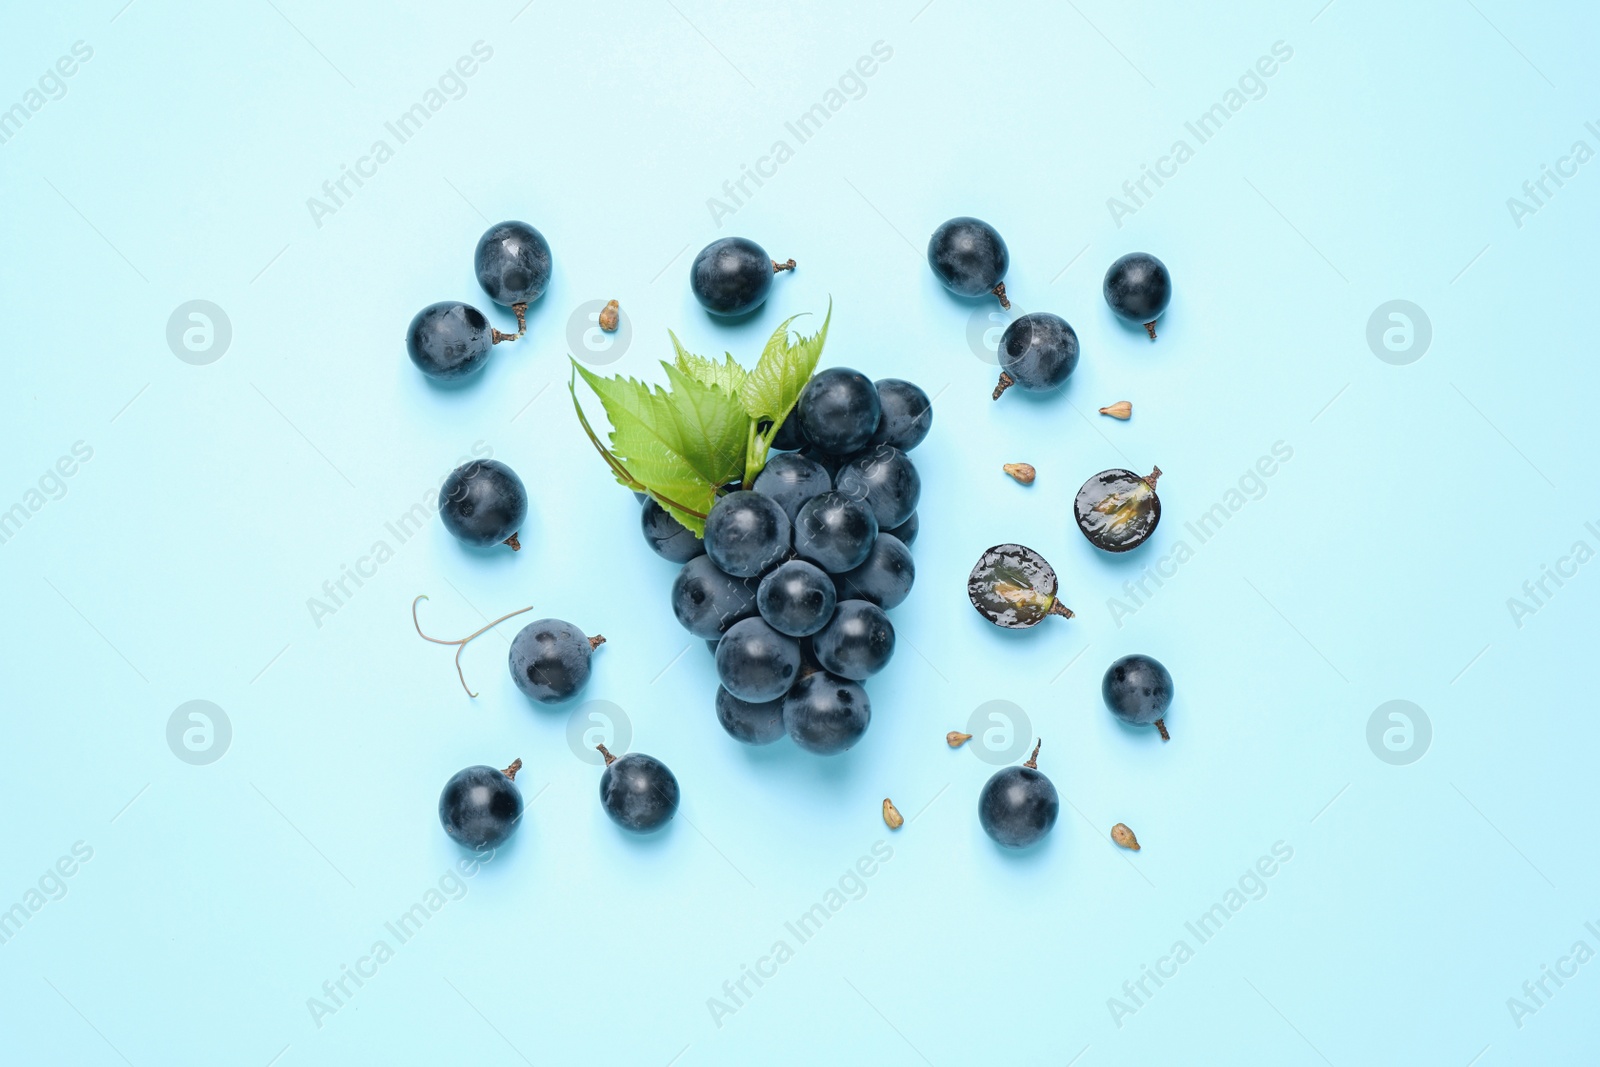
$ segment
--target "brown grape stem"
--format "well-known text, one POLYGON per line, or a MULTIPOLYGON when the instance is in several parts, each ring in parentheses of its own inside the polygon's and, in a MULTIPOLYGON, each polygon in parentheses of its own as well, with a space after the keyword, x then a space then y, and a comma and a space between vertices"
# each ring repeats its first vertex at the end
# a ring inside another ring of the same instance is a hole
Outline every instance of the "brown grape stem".
POLYGON ((607 639, 602 635, 596 635, 589 638, 588 642, 592 652, 601 645, 605 643, 607 639))
POLYGON ((512 305, 512 309, 516 316, 518 324, 518 331, 514 334, 508 334, 501 331, 493 327, 491 331, 492 344, 519 340, 526 332, 526 313, 528 305, 524 301, 512 305))
POLYGON ((1162 473, 1159 467, 1155 467, 1150 474, 1143 479, 1148 486, 1153 490, 1156 486, 1158 480, 1162 473))
POLYGON ((513 551, 520 551, 520 542, 516 532, 502 542, 512 548, 513 551))
POLYGON ((773 260, 773 269, 775 273, 795 270, 796 266, 796 261, 792 258, 782 263, 773 260))
POLYGON ((1147 331, 1150 340, 1154 341, 1156 338, 1155 322, 1152 321, 1144 324, 1144 327, 1147 331))
POLYGON ((1022 766, 1032 769, 1037 769, 1037 760, 1040 749, 1042 745, 1042 738, 1037 740, 1035 745, 1029 758, 1022 766))
POLYGON ((1002 308, 1009 310, 1012 306, 1007 296, 1004 283, 1000 282, 995 285, 991 291, 998 299, 1002 308))
POLYGON ((1154 724, 1157 728, 1161 738, 1164 742, 1170 740, 1170 736, 1163 719, 1157 719, 1154 724))
POLYGON ((992 395, 992 400, 998 400, 1003 393, 1014 384, 1016 380, 1006 372, 1002 371, 992 395))
POLYGON ((502 772, 507 778, 514 781, 517 773, 523 765, 523 761, 518 757, 507 767, 502 772))
POLYGON ((1073 618, 1075 614, 1072 610, 1061 604, 1059 600, 1055 600, 1046 613, 1050 615, 1058 615, 1064 618, 1073 618))
POLYGON ((610 766, 617 758, 610 753, 604 744, 597 744, 596 748, 601 753, 605 760, 605 765, 610 766))

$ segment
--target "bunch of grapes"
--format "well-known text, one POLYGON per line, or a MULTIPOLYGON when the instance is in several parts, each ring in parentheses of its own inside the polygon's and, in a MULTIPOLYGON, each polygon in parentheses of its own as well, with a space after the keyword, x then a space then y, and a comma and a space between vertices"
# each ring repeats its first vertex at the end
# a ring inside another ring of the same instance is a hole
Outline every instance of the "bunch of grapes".
POLYGON ((814 374, 774 440, 775 452, 747 491, 736 485, 719 497, 706 518, 704 538, 698 538, 651 498, 644 498, 641 520, 645 537, 655 553, 682 566, 670 593, 675 617, 692 634, 707 641, 714 653, 720 684, 715 703, 718 720, 733 738, 748 744, 766 745, 787 734, 800 747, 823 756, 845 752, 863 736, 871 720, 870 702, 861 683, 887 665, 894 652, 895 632, 887 614, 911 591, 915 570, 909 546, 916 537, 920 477, 907 453, 924 440, 932 423, 931 403, 922 388, 897 378, 873 382, 854 369, 832 368, 814 374))

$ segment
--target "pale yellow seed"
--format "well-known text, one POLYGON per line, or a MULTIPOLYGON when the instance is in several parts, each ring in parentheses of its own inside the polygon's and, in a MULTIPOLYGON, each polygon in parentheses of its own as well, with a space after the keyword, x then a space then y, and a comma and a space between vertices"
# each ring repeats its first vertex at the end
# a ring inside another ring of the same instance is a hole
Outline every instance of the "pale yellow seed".
POLYGON ((1025 463, 1008 463, 1003 465, 1003 470, 1021 484, 1032 484, 1036 477, 1036 470, 1032 465, 1025 463))
POLYGON ((903 825, 905 820, 890 799, 885 798, 882 807, 884 821, 891 830, 899 829, 903 825))
POLYGON ((1099 409, 1099 413, 1123 420, 1127 420, 1131 417, 1132 409, 1131 403, 1127 401, 1121 401, 1099 409))
POLYGON ((603 331, 610 332, 616 332, 619 322, 619 302, 613 298, 607 303, 598 316, 598 324, 603 331))
POLYGON ((946 736, 946 741, 949 747, 954 748, 958 748, 971 738, 972 735, 957 731, 949 731, 946 736))
POLYGON ((1126 824, 1118 822, 1111 830, 1111 837, 1116 844, 1126 849, 1139 851, 1141 847, 1133 831, 1126 824))

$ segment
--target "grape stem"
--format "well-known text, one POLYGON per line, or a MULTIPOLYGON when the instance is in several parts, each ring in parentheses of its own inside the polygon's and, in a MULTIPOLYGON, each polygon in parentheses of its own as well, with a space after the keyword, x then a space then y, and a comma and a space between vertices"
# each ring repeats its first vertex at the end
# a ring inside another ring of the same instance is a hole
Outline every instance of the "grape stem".
POLYGON ((503 769, 502 773, 509 779, 514 781, 517 773, 523 765, 523 761, 519 758, 515 758, 509 766, 503 769))
POLYGON ((1147 331, 1150 340, 1154 341, 1156 338, 1155 321, 1144 323, 1144 327, 1147 331))
POLYGON ((992 395, 992 400, 998 400, 1003 393, 1014 384, 1016 380, 1008 372, 1002 371, 992 395))
POLYGON ((1002 308, 1008 310, 1011 308, 1011 304, 1007 296, 1004 282, 1000 282, 995 285, 991 291, 998 299, 1002 308))
POLYGON ((517 532, 513 532, 511 536, 504 540, 502 543, 511 547, 513 551, 520 551, 520 543, 517 532))
POLYGON ((786 271, 793 271, 796 267, 796 262, 792 257, 785 262, 781 263, 773 260, 773 269, 775 274, 786 271))
POLYGON ((466 644, 500 623, 512 617, 533 610, 531 606, 511 612, 496 619, 463 638, 454 640, 447 640, 429 636, 421 631, 417 613, 417 606, 420 601, 430 598, 425 594, 415 597, 412 607, 414 627, 421 638, 434 643, 458 646, 454 659, 459 678, 464 689, 472 699, 479 695, 472 691, 465 681, 460 659, 466 644))
POLYGON ((1162 473, 1159 467, 1155 467, 1149 475, 1142 480, 1154 491, 1158 480, 1162 473))
POLYGON ((1069 619, 1074 617, 1075 613, 1070 609, 1066 607, 1058 600, 1053 600, 1047 614, 1057 615, 1069 619))
POLYGON ((1036 743, 1029 758, 1022 766, 1032 769, 1037 769, 1037 760, 1040 749, 1042 745, 1042 737, 1036 741, 1036 743))
POLYGON ((1163 719, 1157 719, 1154 724, 1157 728, 1161 738, 1164 742, 1170 740, 1170 736, 1163 719))
POLYGON ((617 758, 610 752, 603 743, 596 745, 596 749, 601 753, 604 758, 606 766, 610 766, 617 758))
POLYGON ((504 333, 496 328, 491 329, 492 344, 515 341, 523 337, 526 332, 526 312, 528 306, 526 302, 519 302, 511 306, 516 316, 518 324, 518 331, 514 334, 504 333))
POLYGON ((589 638, 588 642, 592 652, 601 645, 605 643, 607 639, 602 635, 596 635, 589 638))

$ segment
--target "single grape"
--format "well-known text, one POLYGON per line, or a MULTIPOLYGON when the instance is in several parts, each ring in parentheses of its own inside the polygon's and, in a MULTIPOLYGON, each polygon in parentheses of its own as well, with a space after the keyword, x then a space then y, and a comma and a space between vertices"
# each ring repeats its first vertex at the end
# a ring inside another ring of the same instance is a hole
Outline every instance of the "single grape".
POLYGON ((848 750, 864 735, 871 721, 871 705, 864 688, 853 681, 819 670, 807 675, 795 684, 783 701, 783 719, 785 728, 791 738, 799 747, 818 755, 836 755, 848 750))
POLYGON ((897 538, 905 546, 909 548, 916 538, 919 530, 919 521, 917 513, 914 513, 902 524, 889 530, 881 531, 897 538))
POLYGON ((520 221, 506 221, 490 227, 480 238, 476 247, 474 261, 477 279, 487 294, 497 303, 511 308, 516 314, 519 330, 515 337, 521 337, 526 329, 527 305, 542 295, 550 278, 552 263, 550 248, 544 237, 532 226, 520 221))
POLYGON ((460 301, 442 301, 427 306, 414 316, 407 329, 406 346, 410 359, 423 373, 438 380, 451 381, 467 377, 482 368, 494 343, 512 338, 492 328, 481 311, 460 301))
POLYGON ((795 559, 781 564, 762 579, 757 591, 757 605, 761 616, 768 624, 781 633, 794 637, 808 636, 817 632, 832 618, 836 604, 836 594, 833 580, 817 566, 803 560, 795 559))
POLYGON ((1103 283, 1103 295, 1111 309, 1124 321, 1144 327, 1152 341, 1156 339, 1155 322, 1170 303, 1172 287, 1170 274, 1161 260, 1147 253, 1135 252, 1120 257, 1109 268, 1103 283))
POLYGON ((1021 849, 1034 844, 1051 831, 1059 815, 1060 803, 1057 792, 1050 779, 1036 769, 1040 743, 1036 744, 1030 759, 1020 766, 1002 768, 991 777, 980 792, 979 817, 982 828, 1000 846, 1010 849, 1021 849))
POLYGON ((881 415, 881 403, 873 383, 861 373, 847 368, 836 367, 818 372, 806 383, 795 408, 802 431, 810 444, 826 452, 841 456, 856 452, 865 447, 878 427, 881 415))
POLYGON ((933 416, 931 402, 925 392, 914 383, 891 378, 877 381, 875 386, 880 402, 881 414, 878 427, 869 441, 871 445, 886 444, 907 452, 914 448, 924 440, 931 428, 933 416))
POLYGON ((760 618, 749 618, 736 623, 723 635, 716 652, 716 663, 719 680, 732 695, 753 703, 765 702, 782 696, 793 684, 800 665, 799 645, 795 639, 780 633, 760 618))
POLYGON ((968 586, 969 598, 980 614, 993 624, 1006 628, 1025 628, 1035 625, 1051 614, 1071 618, 1075 614, 1057 599, 1058 579, 1052 567, 1034 550, 1018 544, 1009 543, 991 547, 982 556, 969 575, 968 586))
POLYGON ((1114 469, 1100 472, 1086 481, 1075 498, 1074 512, 1077 525, 1092 545, 1110 552, 1125 552, 1145 542, 1157 528, 1161 515, 1161 506, 1155 487, 1161 471, 1157 468, 1142 478, 1125 469, 1114 469))
POLYGON ((745 238, 729 237, 712 242, 698 253, 691 265, 690 284, 696 298, 709 312, 724 316, 738 316, 754 310, 767 298, 775 273, 795 268, 793 259, 781 264, 771 259, 761 246, 745 238))
POLYGON ((704 542, 652 498, 646 497, 641 514, 641 524, 644 536, 651 549, 659 556, 675 563, 683 563, 705 552, 704 542))
POLYGON ((838 603, 832 620, 820 631, 814 635, 812 643, 817 660, 827 671, 845 678, 861 681, 881 670, 892 659, 895 643, 894 629, 883 609, 866 600, 845 600, 838 603))
POLYGON ((770 570, 789 552, 792 542, 790 520, 783 507, 773 498, 752 490, 741 490, 727 494, 716 501, 706 519, 704 543, 706 551, 718 568, 735 577, 756 577, 770 570))
POLYGON ((509 653, 510 673, 518 688, 529 697, 546 705, 568 700, 583 688, 589 678, 591 653, 606 641, 603 636, 588 637, 577 627, 560 619, 542 619, 526 625, 512 641, 509 653))
POLYGON ((676 619, 693 635, 711 641, 718 638, 737 622, 755 615, 757 611, 756 599, 757 583, 751 579, 735 578, 719 570, 708 556, 703 555, 687 561, 675 579, 671 591, 671 602, 676 619))
POLYGON ((597 748, 607 762, 600 783, 600 798, 607 815, 621 828, 637 833, 651 833, 660 829, 673 818, 679 806, 680 792, 676 778, 667 766, 652 756, 631 752, 620 757, 613 756, 602 743, 597 748))
POLYGON ((1003 282, 1009 263, 1007 245, 993 226, 973 217, 958 217, 946 221, 935 230, 929 242, 927 256, 929 264, 943 285, 953 293, 966 297, 976 297, 991 293, 998 297, 1003 308, 1010 308, 1003 282))
POLYGON ((886 610, 893 609, 903 602, 914 584, 915 568, 911 553, 900 540, 891 534, 880 532, 866 561, 857 568, 833 577, 838 600, 866 600, 886 610))
POLYGON ((786 453, 772 457, 753 483, 754 491, 766 495, 778 503, 792 522, 805 501, 832 490, 832 479, 828 471, 814 460, 795 453, 786 453))
POLYGON ((836 476, 839 470, 849 459, 854 458, 854 454, 847 456, 839 456, 823 451, 815 446, 808 444, 796 454, 815 463, 823 468, 831 480, 836 476))
POLYGON ((450 533, 463 543, 476 547, 485 547, 503 543, 518 551, 521 546, 516 534, 528 515, 528 498, 521 479, 507 465, 491 459, 473 460, 455 469, 442 484, 438 501, 441 520, 450 533))
POLYGON ((439 816, 445 832, 460 845, 476 850, 496 847, 506 841, 517 827, 523 813, 523 801, 514 779, 523 762, 518 759, 503 771, 486 765, 470 766, 456 773, 446 783, 439 800, 439 816))
POLYGON ((793 451, 801 449, 807 444, 803 433, 800 429, 798 418, 791 412, 772 436, 769 446, 772 450, 793 451))
POLYGON ((829 573, 842 573, 853 569, 866 560, 878 532, 877 521, 871 509, 864 503, 835 492, 823 494, 807 502, 798 512, 794 525, 794 549, 799 556, 816 564, 829 573))
POLYGON ((756 703, 741 700, 719 685, 716 697, 716 711, 719 723, 730 736, 744 744, 755 745, 768 745, 785 735, 782 711, 783 698, 756 703))
POLYGON ((920 477, 913 462, 898 448, 885 444, 880 444, 861 454, 840 468, 834 480, 837 492, 852 499, 864 502, 872 511, 880 529, 892 528, 907 520, 915 511, 920 495, 920 477))
POLYGON ((1107 706, 1118 719, 1127 724, 1138 726, 1155 725, 1163 741, 1170 739, 1164 720, 1173 698, 1174 690, 1171 675, 1160 662, 1147 655, 1131 654, 1118 659, 1107 669, 1102 682, 1102 696, 1107 706))
POLYGON ((1073 372, 1079 360, 1079 342, 1076 334, 1067 322, 1055 314, 1036 312, 1021 316, 1010 323, 1002 335, 998 348, 998 355, 1002 370, 992 397, 997 400, 1013 384, 1029 391, 1048 391, 1059 387, 1073 372))

